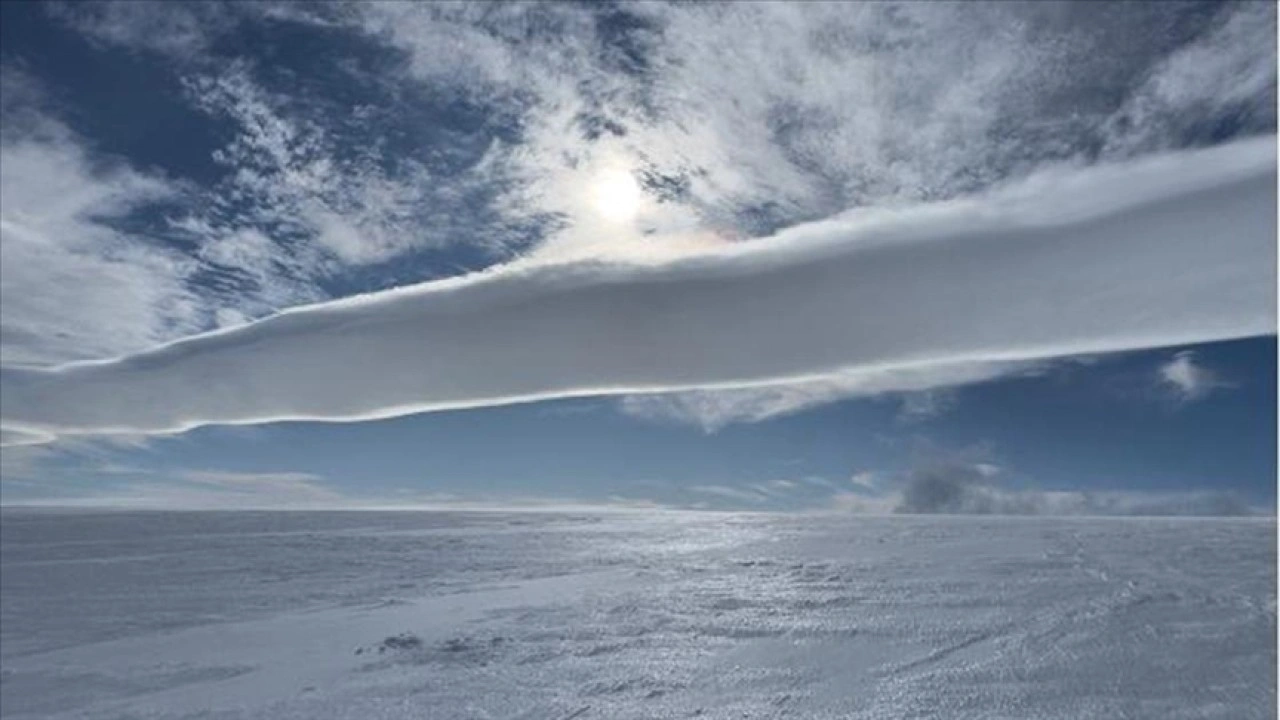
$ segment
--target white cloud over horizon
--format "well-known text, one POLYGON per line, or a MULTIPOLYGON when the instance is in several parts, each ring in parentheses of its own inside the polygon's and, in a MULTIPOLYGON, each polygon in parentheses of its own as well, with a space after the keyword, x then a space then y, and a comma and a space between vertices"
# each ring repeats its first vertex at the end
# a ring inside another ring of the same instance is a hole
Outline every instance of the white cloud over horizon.
POLYGON ((372 493, 355 492, 316 474, 296 472, 257 472, 193 469, 160 471, 124 466, 98 468, 117 477, 117 481, 92 488, 6 477, 0 485, 0 508, 199 510, 349 510, 565 511, 569 512, 664 511, 841 513, 855 515, 928 515, 1102 517, 1274 517, 1276 508, 1254 505, 1234 492, 1207 490, 1052 490, 1032 486, 1006 487, 978 465, 961 462, 922 463, 902 473, 878 479, 874 486, 858 485, 851 490, 835 484, 779 480, 741 485, 695 483, 670 496, 636 497, 613 495, 601 498, 426 491, 413 488, 395 488, 372 493), (20 488, 28 491, 16 497, 10 491, 20 488))
POLYGON ((1169 361, 1159 367, 1158 372, 1162 386, 1172 392, 1177 402, 1186 403, 1201 399, 1218 389, 1231 387, 1231 383, 1219 377, 1218 373, 1196 362, 1194 351, 1185 350, 1175 353, 1169 361))
POLYGON ((1274 510, 1252 506, 1235 493, 1210 490, 1180 491, 1140 491, 1050 490, 1033 487, 1009 488, 999 484, 1000 469, 986 462, 924 462, 912 468, 898 480, 896 489, 873 498, 879 504, 872 507, 888 508, 898 514, 1089 516, 1238 516, 1274 514, 1274 510))
MULTIPOLYGON (((95 472, 115 476, 117 482, 103 485, 88 494, 81 487, 45 482, 39 487, 43 492, 18 499, 4 498, 4 505, 14 507, 32 506, 39 507, 146 509, 333 509, 360 505, 316 474, 297 472, 250 472, 198 469, 182 469, 159 471, 136 467, 105 464, 96 467, 95 472)), ((5 483, 27 481, 24 476, 4 476, 5 483)))
POLYGON ((804 478, 805 482, 778 481, 740 485, 699 485, 688 490, 712 501, 695 503, 702 509, 763 511, 779 510, 880 515, 920 515, 931 514, 997 516, 1107 516, 1118 517, 1143 516, 1275 516, 1275 507, 1256 506, 1235 492, 1215 490, 1111 490, 1047 489, 1023 481, 1016 485, 1009 484, 1006 470, 989 462, 973 459, 983 453, 964 452, 921 457, 899 474, 865 470, 851 475, 850 488, 815 477, 804 478))
MULTIPOLYGON (((1269 137, 1083 169, 1050 171, 986 194, 942 203, 853 212, 790 228, 764 240, 647 263, 518 262, 491 271, 290 310, 257 322, 180 341, 121 359, 43 369, 4 367, 0 424, 7 433, 70 434, 113 432, 171 433, 210 423, 241 424, 293 419, 354 420, 557 397, 775 385, 781 382, 834 383, 837 394, 928 388, 930 371, 998 374, 1057 357, 1263 335, 1275 333, 1275 138, 1269 137)), ((748 405, 747 414, 765 416, 807 403, 801 395, 748 405)))

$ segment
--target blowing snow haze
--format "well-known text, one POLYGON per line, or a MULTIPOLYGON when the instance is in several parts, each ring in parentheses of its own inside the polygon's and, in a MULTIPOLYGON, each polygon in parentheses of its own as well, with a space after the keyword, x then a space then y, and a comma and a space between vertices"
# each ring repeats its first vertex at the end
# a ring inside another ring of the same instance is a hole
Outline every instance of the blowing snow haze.
POLYGON ((0 714, 7 720, 144 717, 537 719, 768 718, 1274 718, 1276 705, 1277 271, 1276 4, 1265 2, 326 2, 99 2, 0 2, 0 714))

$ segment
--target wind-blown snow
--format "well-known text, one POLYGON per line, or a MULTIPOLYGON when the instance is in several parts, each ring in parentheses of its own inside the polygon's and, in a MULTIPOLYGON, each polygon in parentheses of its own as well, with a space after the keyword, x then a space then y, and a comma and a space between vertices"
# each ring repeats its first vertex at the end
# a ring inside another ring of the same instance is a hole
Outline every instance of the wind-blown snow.
POLYGON ((748 386, 858 369, 919 368, 963 362, 1008 362, 1246 337, 1275 332, 1276 145, 1273 137, 1101 167, 1045 174, 987 196, 923 207, 857 212, 787 230, 772 238, 660 264, 516 264, 494 271, 288 311, 246 326, 199 336, 118 360, 73 364, 52 370, 5 368, 0 422, 7 431, 31 433, 172 432, 210 423, 251 423, 291 419, 350 420, 568 396, 748 386))
POLYGON ((1273 519, 1059 519, 813 516, 674 513, 22 513, 6 510, 0 528, 0 714, 8 720, 79 718, 463 719, 838 718, 1119 718, 1248 720, 1276 716, 1275 524, 1273 519))

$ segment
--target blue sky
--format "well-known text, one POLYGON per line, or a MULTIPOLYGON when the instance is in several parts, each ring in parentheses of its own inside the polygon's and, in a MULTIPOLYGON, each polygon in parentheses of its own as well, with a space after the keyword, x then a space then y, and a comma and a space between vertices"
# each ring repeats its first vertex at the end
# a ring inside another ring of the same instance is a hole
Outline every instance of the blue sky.
MULTIPOLYGON (((68 363, 130 356, 187 336, 221 329, 219 369, 272 361, 253 354, 301 331, 253 321, 285 310, 490 269, 495 278, 553 291, 581 275, 638 265, 651 273, 760 246, 780 255, 839 224, 908 216, 912 209, 997 194, 1046 193, 1041 181, 1275 135, 1275 7, 1264 3, 904 5, 537 5, 4 3, 0 34, 3 220, 0 355, 12 409, 21 413, 20 378, 68 363)), ((1056 287, 1132 256, 1108 255, 1009 285, 1019 296, 991 295, 999 313, 968 316, 945 287, 951 265, 926 265, 830 316, 794 316, 787 284, 762 285, 748 316, 714 315, 760 333, 761 362, 719 362, 713 348, 650 332, 642 313, 603 333, 630 353, 585 341, 585 352, 649 361, 605 367, 598 384, 557 377, 556 351, 513 332, 509 346, 484 339, 502 317, 439 338, 467 366, 443 401, 414 395, 357 410, 324 403, 325 395, 377 396, 413 364, 352 367, 342 343, 386 342, 376 362, 409 349, 412 337, 330 331, 304 354, 278 354, 299 371, 264 393, 254 380, 192 372, 135 394, 124 375, 103 387, 119 390, 120 405, 69 394, 64 416, 11 426, 57 436, 52 442, 5 447, 0 488, 4 503, 296 507, 417 504, 602 504, 754 509, 895 510, 918 488, 944 489, 925 510, 955 512, 1223 512, 1274 506, 1276 482, 1274 248, 1260 256, 1269 307, 1216 270, 1258 263, 1208 234, 1166 253, 1143 246, 1151 281, 1142 298, 1170 298, 1163 315, 1137 305, 1103 328, 1098 307, 1054 297, 1056 287), (888 350, 813 361, 770 348, 803 323, 881 338, 888 350), (958 314, 931 332, 910 309, 937 302, 958 314), (608 394, 505 404, 513 400, 582 394, 581 383, 608 394), (227 412, 218 391, 252 406, 227 412), (452 409, 401 414, 398 405, 452 409), (1063 333, 1040 333, 1040 317, 1063 333)), ((333 310, 336 327, 370 327, 394 314, 348 316, 333 310)), ((1042 266, 1030 261, 979 271, 998 279, 1042 266)), ((137 356, 129 379, 171 361, 137 356)), ((677 307, 705 292, 667 297, 677 307)))

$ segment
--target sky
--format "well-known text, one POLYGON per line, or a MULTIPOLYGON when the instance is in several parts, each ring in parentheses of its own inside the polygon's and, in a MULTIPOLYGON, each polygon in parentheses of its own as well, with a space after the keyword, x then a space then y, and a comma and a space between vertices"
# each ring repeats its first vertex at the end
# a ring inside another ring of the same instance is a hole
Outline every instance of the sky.
POLYGON ((1276 506, 1276 14, 1274 3, 528 4, 12 3, 0 7, 0 504, 111 507, 562 507, 1047 514, 1271 514, 1276 506))

